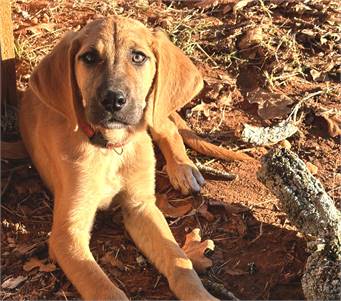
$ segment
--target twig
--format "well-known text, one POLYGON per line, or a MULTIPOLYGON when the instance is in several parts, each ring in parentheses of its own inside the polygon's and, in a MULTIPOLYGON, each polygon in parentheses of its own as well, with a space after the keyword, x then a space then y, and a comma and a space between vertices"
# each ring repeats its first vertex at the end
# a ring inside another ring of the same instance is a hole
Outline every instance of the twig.
POLYGON ((232 259, 229 259, 217 267, 215 269, 214 267, 214 272, 217 273, 219 273, 224 266, 231 262, 232 259))
POLYGON ((257 241, 263 234, 263 222, 260 223, 259 233, 256 238, 255 238, 251 241, 247 244, 250 245, 257 241))
POLYGON ((190 212, 180 217, 179 217, 173 221, 169 222, 169 226, 173 226, 171 225, 175 224, 181 220, 187 217, 192 216, 196 214, 196 209, 192 209, 190 212))
POLYGON ((259 208, 265 208, 260 206, 261 205, 262 205, 273 202, 273 200, 271 199, 269 200, 267 200, 256 204, 252 204, 250 207, 250 210, 254 210, 252 209, 256 207, 259 208))
POLYGON ((211 280, 205 279, 202 280, 204 286, 206 287, 208 291, 209 291, 214 295, 216 295, 225 300, 239 300, 233 293, 226 289, 224 285, 220 283, 215 282, 211 280))
POLYGON ((67 301, 68 299, 63 289, 61 289, 62 294, 64 298, 64 300, 66 300, 67 301))
POLYGON ((195 162, 196 165, 199 170, 200 171, 205 174, 217 177, 223 180, 233 180, 237 178, 237 175, 223 171, 215 169, 211 167, 204 165, 199 162, 195 162))
POLYGON ((30 164, 25 164, 23 165, 16 166, 14 167, 9 169, 5 169, 0 172, 3 174, 7 172, 12 173, 18 170, 20 170, 26 168, 30 168, 30 164))
POLYGON ((219 130, 219 129, 221 125, 225 119, 225 115, 226 105, 224 105, 221 111, 221 117, 219 122, 218 125, 214 126, 210 131, 209 134, 211 134, 217 130, 219 130))
POLYGON ((171 199, 168 201, 172 202, 176 202, 174 203, 178 202, 182 202, 187 201, 192 199, 194 197, 191 195, 183 198, 171 199))
POLYGON ((194 215, 196 220, 201 233, 203 233, 203 228, 198 217, 197 211, 195 215, 194 215))
POLYGON ((161 275, 158 275, 155 283, 153 287, 155 289, 157 286, 161 278, 161 275))
POLYGON ((217 62, 201 47, 199 43, 195 43, 195 44, 200 51, 216 66, 218 66, 217 62))
MULTIPOLYGON (((1 208, 10 213, 14 215, 16 215, 16 213, 12 210, 11 210, 5 206, 6 205, 1 204, 1 208)), ((17 216, 25 218, 23 217, 25 216, 20 215, 17 216)))
POLYGON ((301 99, 294 107, 289 115, 287 119, 288 121, 292 120, 294 123, 298 123, 297 118, 298 111, 303 103, 307 100, 313 97, 320 95, 326 91, 321 90, 320 91, 314 92, 309 94, 301 99))
POLYGON ((13 176, 13 172, 11 172, 9 176, 5 185, 1 191, 1 197, 4 195, 7 189, 8 188, 13 176))

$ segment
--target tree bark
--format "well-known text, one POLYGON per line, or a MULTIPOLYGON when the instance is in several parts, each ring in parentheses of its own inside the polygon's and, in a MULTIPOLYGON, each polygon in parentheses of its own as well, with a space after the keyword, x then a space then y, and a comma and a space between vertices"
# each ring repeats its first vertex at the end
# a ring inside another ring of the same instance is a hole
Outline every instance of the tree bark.
POLYGON ((328 195, 319 181, 310 173, 305 164, 296 154, 286 149, 277 149, 275 148, 263 157, 261 167, 257 174, 258 179, 274 193, 279 198, 282 209, 287 213, 289 219, 299 230, 308 235, 313 236, 314 241, 310 246, 312 254, 308 258, 302 280, 302 285, 303 291, 307 299, 320 300, 340 300, 341 292, 341 215, 339 210, 335 206, 333 201, 328 195))

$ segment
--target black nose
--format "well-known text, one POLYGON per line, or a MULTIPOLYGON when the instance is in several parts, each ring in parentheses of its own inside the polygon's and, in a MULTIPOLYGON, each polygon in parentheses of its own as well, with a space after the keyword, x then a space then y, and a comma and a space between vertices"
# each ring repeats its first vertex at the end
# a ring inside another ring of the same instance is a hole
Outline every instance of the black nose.
POLYGON ((114 91, 110 90, 108 90, 105 95, 102 101, 102 104, 106 110, 110 112, 114 111, 118 111, 122 109, 124 106, 126 102, 126 98, 123 92, 119 90, 114 91))

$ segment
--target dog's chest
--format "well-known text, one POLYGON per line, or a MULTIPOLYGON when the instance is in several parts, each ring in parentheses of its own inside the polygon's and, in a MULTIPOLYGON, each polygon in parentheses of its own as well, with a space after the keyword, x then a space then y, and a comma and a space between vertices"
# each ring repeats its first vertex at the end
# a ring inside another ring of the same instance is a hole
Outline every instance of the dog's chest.
POLYGON ((113 198, 121 191, 124 185, 124 174, 121 172, 122 168, 125 164, 127 153, 130 150, 126 149, 124 154, 120 155, 116 153, 108 152, 104 153, 105 158, 102 162, 102 171, 100 177, 102 178, 97 178, 99 190, 98 193, 99 197, 100 195, 99 206, 97 206, 101 209, 105 209, 109 207, 112 202, 113 198))
POLYGON ((121 183, 120 179, 118 179, 114 181, 107 181, 106 185, 104 185, 100 194, 101 196, 101 200, 100 198, 98 208, 101 209, 106 209, 110 206, 115 195, 117 195, 121 189, 121 183))

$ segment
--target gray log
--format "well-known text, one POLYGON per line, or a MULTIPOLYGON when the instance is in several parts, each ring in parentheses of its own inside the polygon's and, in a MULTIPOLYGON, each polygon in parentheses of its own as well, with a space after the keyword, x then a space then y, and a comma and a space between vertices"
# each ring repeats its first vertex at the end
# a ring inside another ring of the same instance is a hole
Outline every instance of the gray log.
POLYGON ((319 181, 310 173, 305 164, 296 154, 286 149, 273 149, 262 158, 261 167, 257 174, 258 179, 274 193, 279 198, 281 207, 287 214, 289 219, 299 230, 308 235, 312 235, 315 240, 310 246, 312 253, 307 261, 302 279, 302 288, 307 299, 320 300, 340 300, 341 292, 341 215, 339 210, 335 206, 333 201, 328 195, 319 181))

